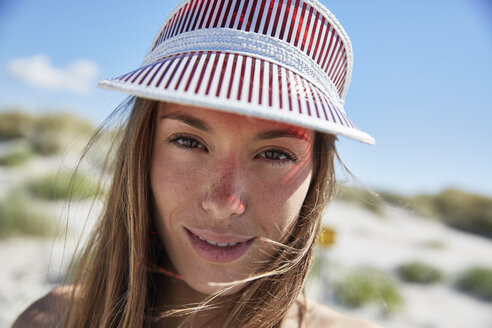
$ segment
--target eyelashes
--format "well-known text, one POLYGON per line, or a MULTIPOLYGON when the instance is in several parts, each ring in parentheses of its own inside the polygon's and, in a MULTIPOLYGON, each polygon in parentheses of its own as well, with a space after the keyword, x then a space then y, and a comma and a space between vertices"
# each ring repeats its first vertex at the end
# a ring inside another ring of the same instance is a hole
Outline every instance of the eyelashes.
POLYGON ((295 162, 297 161, 297 157, 293 154, 284 150, 274 149, 269 149, 259 153, 256 157, 261 158, 265 158, 265 159, 280 163, 295 162))
MULTIPOLYGON (((285 165, 296 162, 298 159, 296 155, 289 151, 285 149, 273 148, 268 148, 263 150, 256 155, 255 158, 262 159, 270 162, 274 165, 278 164, 285 165)), ((165 140, 179 148, 186 150, 196 150, 200 151, 209 152, 206 146, 196 138, 188 135, 178 134, 174 134, 165 140)))
POLYGON ((181 148, 190 149, 200 149, 206 151, 208 151, 204 145, 199 141, 192 137, 186 135, 182 135, 178 134, 179 135, 173 135, 165 140, 181 148))

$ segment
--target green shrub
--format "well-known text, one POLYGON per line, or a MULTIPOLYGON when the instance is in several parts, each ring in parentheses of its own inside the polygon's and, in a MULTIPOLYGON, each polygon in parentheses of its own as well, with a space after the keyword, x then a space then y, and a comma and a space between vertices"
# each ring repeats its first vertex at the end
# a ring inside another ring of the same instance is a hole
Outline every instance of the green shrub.
POLYGON ((0 113, 0 140, 5 140, 17 138, 23 138, 28 140, 31 149, 35 152, 42 155, 51 155, 59 152, 70 142, 76 138, 83 138, 83 145, 94 132, 94 127, 89 123, 68 113, 63 113, 47 114, 36 116, 27 114, 20 111, 13 111, 8 112, 0 113))
POLYGON ((492 268, 478 267, 473 267, 464 272, 457 282, 457 287, 464 292, 468 293, 480 299, 488 301, 492 301, 492 268))
POLYGON ((39 198, 49 200, 56 200, 65 199, 71 196, 72 199, 77 200, 93 197, 96 195, 98 189, 97 184, 80 173, 73 174, 68 172, 63 172, 58 174, 51 174, 41 178, 36 179, 27 183, 27 189, 32 196, 39 198))
POLYGON ((34 208, 35 203, 25 195, 15 190, 4 199, 0 201, 0 238, 5 238, 20 235, 26 235, 42 237, 53 236, 56 228, 53 220, 40 208, 34 208))
POLYGON ((92 134, 94 130, 92 125, 68 113, 61 113, 57 114, 47 115, 36 117, 27 134, 27 137, 34 151, 43 155, 48 155, 58 153, 67 145, 67 141, 71 141, 75 137, 82 136, 87 138, 92 134))
POLYGON ((34 156, 34 154, 31 149, 29 145, 22 141, 18 143, 11 147, 7 153, 0 157, 0 165, 9 166, 14 166, 19 165, 24 163, 34 156))
POLYGON ((403 299, 396 283, 390 276, 383 272, 373 269, 359 269, 347 275, 343 280, 335 283, 335 296, 338 301, 345 306, 355 308, 373 304, 380 306, 384 312, 390 313, 399 309, 403 304, 403 299))
POLYGON ((398 267, 398 273, 401 279, 408 282, 423 284, 431 284, 436 283, 442 281, 443 277, 443 273, 438 269, 432 266, 422 262, 410 262, 402 265, 398 267))
POLYGON ((459 229, 486 236, 492 237, 492 198, 481 196, 452 189, 448 189, 436 196, 435 203, 435 208, 445 222, 449 225, 459 229))
POLYGON ((16 110, 17 111, 4 112, 0 113, 0 140, 6 140, 25 137, 27 132, 29 128, 32 123, 32 118, 31 116, 20 111, 16 110))
POLYGON ((381 214, 383 209, 383 204, 377 193, 371 191, 366 189, 353 188, 341 185, 337 185, 336 198, 346 201, 356 203, 377 214, 381 214))

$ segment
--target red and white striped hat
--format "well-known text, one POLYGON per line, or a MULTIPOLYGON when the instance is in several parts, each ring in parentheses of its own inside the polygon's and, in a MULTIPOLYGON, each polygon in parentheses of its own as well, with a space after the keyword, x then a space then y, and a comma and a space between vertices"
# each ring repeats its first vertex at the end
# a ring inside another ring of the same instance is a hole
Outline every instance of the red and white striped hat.
POLYGON ((346 115, 343 105, 352 73, 353 59, 351 43, 343 28, 333 15, 316 0, 184 0, 172 11, 159 31, 141 67, 120 77, 100 81, 99 86, 146 98, 222 110, 301 126, 328 133, 341 135, 370 144, 374 144, 374 138, 357 128, 346 115))

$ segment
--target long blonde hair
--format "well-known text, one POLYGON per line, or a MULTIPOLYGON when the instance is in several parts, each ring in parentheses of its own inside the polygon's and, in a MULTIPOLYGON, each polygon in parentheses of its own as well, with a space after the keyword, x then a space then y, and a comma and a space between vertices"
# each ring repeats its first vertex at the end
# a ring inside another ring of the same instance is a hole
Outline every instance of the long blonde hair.
MULTIPOLYGON (((157 261, 158 241, 151 237, 153 225, 149 173, 151 152, 155 123, 153 118, 157 107, 157 101, 135 98, 128 104, 132 109, 122 133, 113 163, 113 179, 107 195, 105 208, 77 263, 77 269, 71 280, 73 284, 71 299, 65 315, 63 327, 150 327, 155 316, 151 296, 154 290, 153 275, 145 265, 157 261)), ((288 310, 295 302, 302 291, 316 243, 323 209, 333 195, 335 183, 334 162, 335 151, 334 136, 316 133, 313 157, 313 178, 292 234, 284 247, 279 247, 276 256, 241 291, 241 301, 229 308, 224 327, 279 327, 288 310)))

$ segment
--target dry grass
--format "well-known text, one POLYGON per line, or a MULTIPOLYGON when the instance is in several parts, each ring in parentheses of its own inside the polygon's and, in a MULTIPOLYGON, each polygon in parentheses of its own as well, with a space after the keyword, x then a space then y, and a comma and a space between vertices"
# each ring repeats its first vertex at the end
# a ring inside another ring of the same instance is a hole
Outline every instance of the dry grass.
POLYGON ((38 204, 25 194, 18 190, 15 190, 9 194, 6 198, 0 201, 0 238, 5 238, 22 235, 23 236, 27 235, 37 237, 50 237, 55 235, 56 227, 55 222, 38 204))
POLYGON ((0 140, 23 139, 27 140, 32 150, 36 153, 43 155, 49 155, 61 152, 68 143, 74 140, 81 140, 84 144, 94 132, 94 128, 92 124, 69 113, 59 113, 39 115, 40 116, 31 115, 18 110, 14 111, 0 113, 0 140))

